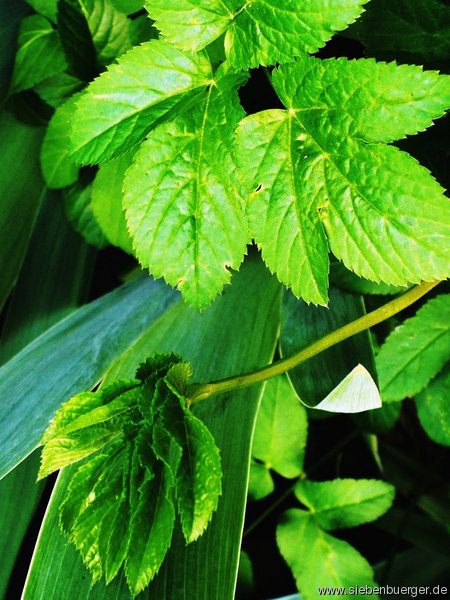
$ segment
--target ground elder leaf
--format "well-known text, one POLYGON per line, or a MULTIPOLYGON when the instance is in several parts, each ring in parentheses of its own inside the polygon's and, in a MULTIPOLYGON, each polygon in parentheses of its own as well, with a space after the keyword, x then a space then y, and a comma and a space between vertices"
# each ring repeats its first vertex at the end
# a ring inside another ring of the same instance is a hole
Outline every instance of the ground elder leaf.
POLYGON ((299 481, 295 489, 295 494, 299 501, 309 508, 314 517, 322 528, 329 530, 352 527, 375 520, 389 509, 394 499, 395 491, 394 486, 379 480, 359 479, 337 479, 323 482, 299 481))
POLYGON ((190 110, 172 121, 156 128, 142 145, 126 175, 124 202, 128 227, 133 239, 134 250, 142 265, 148 268, 155 278, 163 277, 171 285, 180 289, 185 300, 198 308, 205 308, 230 280, 231 274, 229 268, 238 269, 250 240, 245 217, 243 195, 231 151, 234 129, 243 114, 234 88, 243 81, 241 77, 226 76, 209 89, 207 96, 190 110))
MULTIPOLYGON (((282 555, 293 572, 299 592, 305 600, 316 600, 318 586, 325 587, 330 587, 369 586, 374 587, 373 572, 367 560, 349 544, 330 535, 322 530, 312 515, 305 511, 297 509, 291 509, 282 515, 280 523, 277 528, 277 543, 282 555)), ((359 593, 354 596, 359 597, 359 593)))
POLYGON ((344 29, 360 15, 367 0, 313 0, 306 5, 303 1, 272 0, 248 2, 241 0, 203 0, 196 2, 189 0, 176 0, 168 4, 162 0, 153 0, 146 3, 146 9, 166 38, 180 48, 198 51, 225 33, 225 47, 228 59, 233 66, 240 68, 256 67, 260 64, 269 65, 291 61, 293 57, 309 52, 316 52, 337 31, 344 29), (323 18, 325 11, 328 18, 323 18))
POLYGON ((177 354, 155 354, 139 365, 135 379, 119 380, 96 392, 79 394, 63 405, 45 433, 40 476, 44 476, 56 469, 82 458, 87 458, 74 473, 68 487, 68 491, 60 507, 60 526, 79 551, 95 582, 103 578, 108 584, 123 568, 128 585, 133 596, 141 592, 158 572, 170 546, 175 519, 174 497, 178 498, 178 509, 183 531, 188 541, 193 541, 203 532, 216 508, 221 488, 221 471, 218 451, 208 428, 185 407, 184 395, 191 368, 177 354))
POLYGON ((189 102, 197 99, 203 95, 205 88, 211 80, 211 65, 204 55, 193 55, 181 52, 165 41, 159 40, 152 40, 130 50, 88 87, 86 93, 78 104, 71 133, 71 147, 73 159, 83 164, 91 164, 120 156, 140 142, 151 129, 159 122, 181 110, 189 109, 189 102))
POLYGON ((381 394, 384 401, 397 401, 420 392, 424 387, 441 369, 450 358, 450 294, 443 294, 429 300, 419 309, 414 317, 408 319, 390 334, 381 348, 377 358, 377 369, 380 381, 381 394))
POLYGON ((422 129, 442 114, 449 94, 449 78, 424 72, 419 67, 399 67, 362 60, 333 59, 321 61, 312 57, 303 57, 293 64, 281 66, 273 72, 273 85, 288 110, 268 110, 247 117, 241 121, 236 138, 236 154, 243 182, 249 194, 247 209, 251 231, 269 268, 277 273, 278 278, 306 301, 322 305, 327 301, 328 248, 351 270, 368 280, 398 285, 445 278, 449 271, 447 248, 450 231, 450 205, 442 189, 428 171, 409 155, 394 147, 372 141, 389 141, 407 133, 422 129), (403 84, 395 87, 396 72, 400 81, 410 79, 408 93, 401 92, 403 84), (371 80, 366 90, 356 79, 360 70, 362 82, 371 80), (353 93, 347 96, 347 81, 353 93))
POLYGON ((49 77, 65 70, 67 64, 58 34, 51 24, 45 17, 38 15, 32 15, 23 19, 20 25, 18 39, 18 46, 10 88, 11 95, 30 88, 49 77))

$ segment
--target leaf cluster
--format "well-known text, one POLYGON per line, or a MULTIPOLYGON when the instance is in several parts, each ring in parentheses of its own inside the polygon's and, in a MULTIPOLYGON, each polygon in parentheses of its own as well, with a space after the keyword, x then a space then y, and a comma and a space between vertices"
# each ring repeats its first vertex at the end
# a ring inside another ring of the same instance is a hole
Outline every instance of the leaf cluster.
POLYGON ((189 365, 173 354, 153 356, 140 365, 133 380, 119 380, 97 391, 78 394, 61 406, 42 437, 43 448, 39 478, 78 461, 83 461, 74 474, 60 508, 60 526, 79 551, 95 582, 102 578, 109 583, 123 567, 130 591, 136 595, 145 588, 159 570, 170 545, 177 512, 187 544, 194 541, 203 533, 217 504, 221 489, 221 471, 219 454, 209 429, 185 407, 183 395, 190 372, 189 365))

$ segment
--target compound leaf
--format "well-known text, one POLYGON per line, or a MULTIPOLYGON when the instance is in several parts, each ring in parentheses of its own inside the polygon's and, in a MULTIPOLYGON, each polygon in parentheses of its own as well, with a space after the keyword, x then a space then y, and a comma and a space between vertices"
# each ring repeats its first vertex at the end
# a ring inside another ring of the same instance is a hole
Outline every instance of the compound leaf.
POLYGON ((277 0, 246 2, 242 0, 203 0, 196 2, 189 0, 176 0, 169 5, 161 0, 145 2, 147 10, 165 37, 180 48, 198 51, 216 39, 225 32, 225 45, 227 56, 233 66, 241 68, 255 67, 259 64, 268 65, 290 61, 295 56, 308 52, 316 52, 337 31, 344 29, 361 14, 363 5, 368 0, 313 0, 306 5, 302 0, 277 0), (325 11, 328 18, 323 18, 325 11))
POLYGON ((266 469, 272 469, 288 479, 301 475, 303 471, 303 463, 307 434, 307 421, 306 410, 300 402, 287 377, 283 375, 267 381, 258 413, 252 447, 252 456, 264 463, 266 469))
POLYGON ((330 530, 352 527, 375 520, 389 509, 394 499, 395 490, 392 485, 379 480, 359 479, 337 479, 323 482, 299 481, 295 489, 295 495, 302 503, 310 509, 311 513, 323 529, 330 530))
POLYGON ((443 445, 450 446, 450 404, 449 400, 450 380, 450 370, 448 365, 430 384, 416 396, 415 400, 418 416, 422 426, 430 438, 434 441, 443 445))
POLYGON ((441 370, 443 366, 450 358, 450 294, 442 294, 428 301, 412 318, 408 319, 391 333, 382 347, 377 357, 377 368, 379 376, 381 393, 384 401, 394 401, 401 400, 407 396, 412 396, 418 392, 441 370))
POLYGON ((44 16, 32 15, 23 19, 19 29, 18 46, 10 88, 11 95, 30 88, 47 78, 63 71, 68 66, 65 58, 58 33, 44 16))
MULTIPOLYGON (((398 77, 405 80, 409 67, 378 66, 372 61, 360 60, 352 63, 345 59, 320 60, 310 57, 304 57, 293 65, 280 66, 273 75, 274 87, 289 110, 268 110, 246 117, 238 127, 236 152, 244 183, 249 193, 248 210, 251 233, 261 248, 266 263, 295 294, 315 303, 325 304, 328 268, 328 247, 350 270, 367 279, 397 285, 446 277, 449 267, 446 248, 449 235, 450 207, 442 189, 429 172, 410 156, 394 147, 366 142, 393 139, 405 131, 423 128, 442 113, 442 105, 432 90, 437 85, 448 97, 449 79, 432 74, 430 78, 430 97, 426 99, 419 93, 416 108, 412 107, 410 96, 401 94, 393 83, 394 71, 398 68, 398 77), (374 74, 375 87, 365 91, 352 81, 360 69, 363 79, 374 74), (402 105, 408 122, 403 128, 395 120, 391 126, 377 114, 402 115, 402 105), (337 72, 353 88, 355 101, 336 82, 337 72), (399 108, 387 110, 394 96, 399 100, 399 108), (377 104, 376 89, 382 97, 380 111, 373 106, 377 104), (381 123, 384 131, 373 125, 372 119, 381 123), (329 96, 332 108, 328 108, 323 100, 329 96)), ((417 68, 411 90, 417 90, 428 77, 417 68)))
POLYGON ((133 246, 140 261, 157 278, 163 276, 169 284, 180 289, 186 301, 199 308, 207 306, 229 281, 231 274, 227 267, 237 269, 243 257, 250 238, 247 230, 241 189, 231 151, 234 129, 242 113, 234 88, 242 81, 241 77, 230 76, 210 87, 206 97, 188 112, 173 121, 157 127, 142 145, 126 175, 124 203, 129 231, 133 237, 133 246))
POLYGON ((73 124, 71 138, 73 159, 81 163, 89 164, 119 156, 141 141, 150 130, 159 122, 178 111, 187 109, 190 103, 204 94, 205 87, 211 81, 211 65, 204 55, 192 55, 181 52, 165 41, 159 40, 152 40, 131 50, 90 85, 78 105, 73 124))
POLYGON ((42 173, 47 186, 51 189, 56 189, 65 187, 70 185, 77 181, 79 168, 75 165, 69 157, 69 134, 70 122, 73 116, 75 109, 75 104, 80 95, 76 94, 57 108, 48 125, 46 131, 41 149, 40 158, 42 173))
MULTIPOLYGON (((358 585, 363 586, 374 586, 373 573, 371 566, 351 545, 328 534, 322 530, 312 515, 305 511, 297 509, 291 509, 282 516, 281 521, 277 528, 277 543, 282 555, 291 569, 295 578, 297 586, 304 600, 313 600, 317 598, 317 587, 349 587, 358 585)), ((354 597, 360 597, 358 593, 354 597)))
POLYGON ((269 469, 263 464, 252 461, 250 467, 248 489, 248 496, 251 501, 256 501, 265 497, 272 493, 276 489, 269 469))

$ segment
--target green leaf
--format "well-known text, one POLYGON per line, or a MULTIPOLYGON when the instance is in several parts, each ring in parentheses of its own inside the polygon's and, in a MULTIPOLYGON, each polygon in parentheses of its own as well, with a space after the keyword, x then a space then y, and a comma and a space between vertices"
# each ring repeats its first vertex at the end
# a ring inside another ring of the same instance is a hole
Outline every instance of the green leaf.
POLYGON ((312 408, 331 412, 348 413, 359 413, 369 410, 376 409, 381 407, 381 397, 375 382, 370 374, 363 365, 358 364, 321 402, 312 408))
POLYGON ((250 467, 248 490, 248 496, 251 501, 257 501, 269 495, 274 491, 275 487, 269 468, 263 464, 252 461, 250 467))
POLYGON ((0 369, 0 394, 5 400, 0 406, 0 419, 3 425, 0 436, 0 477, 4 475, 36 448, 50 419, 63 401, 84 389, 91 387, 100 379, 109 366, 142 332, 149 324, 178 298, 170 289, 147 278, 134 281, 79 309, 50 329, 26 347, 0 369))
POLYGON ((299 481, 295 489, 295 495, 302 503, 309 508, 311 513, 321 527, 327 530, 338 529, 355 526, 375 520, 389 509, 394 499, 395 490, 393 486, 382 481, 365 479, 337 479, 324 482, 299 481))
POLYGON ((448 397, 448 393, 450 388, 450 371, 447 366, 432 382, 416 396, 415 401, 419 419, 423 428, 432 440, 440 444, 450 446, 450 405, 448 397))
POLYGON ((51 189, 63 188, 77 181, 79 168, 73 163, 69 157, 69 126, 75 110, 76 103, 79 98, 78 93, 69 99, 56 110, 49 123, 46 131, 41 149, 40 159, 43 176, 47 186, 51 189))
POLYGON ((123 249, 126 253, 133 254, 132 241, 128 231, 123 204, 123 189, 125 173, 131 164, 135 153, 131 151, 121 157, 100 166, 91 189, 91 208, 95 219, 108 242, 123 249))
POLYGON ((45 191, 39 167, 38 154, 42 140, 43 132, 41 128, 31 127, 21 123, 6 111, 2 111, 0 118, 0 154, 2 158, 0 165, 0 191, 2 198, 0 205, 0 238, 2 242, 2 251, 0 255, 0 307, 2 307, 12 287, 15 283, 24 258, 33 228, 45 191), (21 167, 20 177, 17 176, 17 164, 21 167))
POLYGON ((251 241, 247 230, 242 193, 231 151, 234 129, 243 113, 234 88, 243 81, 241 77, 230 76, 210 87, 205 99, 174 121, 157 127, 142 145, 126 175, 124 203, 129 231, 133 237, 133 246, 140 261, 157 278, 163 276, 170 285, 178 287, 187 302, 199 308, 207 306, 229 281, 231 274, 227 266, 237 270, 246 250, 246 243, 251 241))
POLYGON ((211 67, 205 56, 186 54, 176 49, 167 42, 159 40, 153 40, 133 49, 121 58, 87 88, 87 92, 80 101, 75 117, 71 135, 73 158, 83 164, 89 164, 119 156, 141 141, 150 130, 159 122, 181 110, 187 110, 191 102, 198 101, 204 94, 205 88, 211 81, 211 67))
POLYGON ((23 19, 19 28, 18 47, 10 89, 10 95, 32 87, 50 76, 57 74, 65 70, 67 65, 58 34, 46 18, 38 15, 32 15, 23 19))
MULTIPOLYGON (((372 569, 369 564, 351 545, 324 532, 312 515, 305 511, 297 509, 291 509, 282 516, 281 521, 277 528, 277 543, 282 555, 293 572, 299 592, 304 600, 316 600, 318 587, 344 587, 348 588, 359 586, 375 586, 372 569)), ((354 593, 355 598, 361 598, 361 594, 354 593)))
POLYGON ((78 93, 83 88, 84 84, 81 80, 67 73, 63 72, 46 79, 34 87, 34 91, 49 105, 56 108, 67 101, 72 95, 78 93))
POLYGON ((270 110, 251 115, 242 121, 237 133, 237 156, 245 186, 249 193, 248 210, 251 231, 268 265, 295 294, 315 303, 325 303, 328 268, 328 247, 350 269, 366 279, 398 285, 445 277, 449 271, 446 250, 450 208, 441 188, 428 172, 407 154, 385 144, 367 144, 361 141, 388 140, 429 125, 433 114, 437 117, 442 113, 442 104, 433 91, 435 85, 447 98, 450 91, 449 78, 425 74, 418 68, 376 64, 372 61, 324 60, 304 57, 295 63, 276 69, 273 76, 274 87, 289 110, 270 110), (411 92, 429 84, 432 90, 424 103, 419 92, 417 105, 392 82, 398 76, 402 81, 412 76, 411 92), (363 81, 374 80, 368 91, 352 81, 360 75, 363 81), (407 125, 402 127, 396 117, 403 109, 407 125), (399 109, 388 110, 393 96, 399 103, 399 109), (349 99, 343 85, 352 87, 353 94, 349 99))
POLYGON ((391 333, 383 345, 377 357, 377 368, 380 380, 380 387, 383 401, 394 401, 401 400, 407 396, 413 396, 423 388, 441 369, 450 358, 450 294, 442 294, 426 302, 424 306, 418 310, 415 316, 408 319, 391 333))
MULTIPOLYGON (((280 338, 280 351, 283 356, 289 355, 344 325, 364 315, 365 311, 361 297, 330 287, 330 301, 329 308, 309 306, 303 300, 297 300, 290 292, 284 291, 282 307, 282 324, 280 338)), ((345 378, 352 369, 360 363, 375 377, 375 365, 369 335, 366 331, 349 338, 289 371, 288 376, 299 398, 308 406, 316 406, 345 378)))
POLYGON ((58 0, 27 0, 25 1, 37 11, 40 14, 46 17, 54 22, 56 21, 57 8, 57 4, 58 0))
POLYGON ((397 60, 397 62, 423 64, 430 68, 436 68, 448 71, 448 57, 450 53, 450 8, 438 0, 416 0, 412 3, 408 0, 397 0, 393 3, 389 0, 371 0, 357 25, 356 33, 363 42, 367 49, 368 54, 384 60, 397 60))
POLYGON ((75 230, 90 244, 101 249, 107 245, 107 241, 100 228, 95 218, 92 207, 92 185, 81 179, 63 191, 64 203, 67 217, 72 224, 75 230))
POLYGON ((253 441, 252 452, 253 457, 263 462, 267 469, 272 469, 287 478, 297 477, 303 473, 303 462, 307 436, 307 421, 306 410, 301 404, 287 377, 283 375, 267 381, 258 414, 253 441))
POLYGON ((258 64, 269 65, 291 61, 293 57, 309 52, 314 53, 328 41, 335 32, 343 29, 360 15, 366 0, 313 0, 306 5, 302 0, 284 0, 261 2, 245 2, 241 0, 203 0, 197 3, 190 0, 176 0, 169 5, 161 0, 146 1, 146 9, 166 38, 181 49, 199 51, 226 31, 225 46, 228 58, 233 66, 244 69, 258 66, 258 64), (328 18, 322 18, 325 10, 328 18))

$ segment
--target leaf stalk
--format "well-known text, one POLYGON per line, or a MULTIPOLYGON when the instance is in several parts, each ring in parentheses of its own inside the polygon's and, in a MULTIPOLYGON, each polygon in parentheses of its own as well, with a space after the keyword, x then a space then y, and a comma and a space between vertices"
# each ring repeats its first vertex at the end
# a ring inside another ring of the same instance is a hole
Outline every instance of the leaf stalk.
POLYGON ((380 323, 408 307, 418 300, 439 284, 439 279, 431 282, 424 282, 416 286, 405 293, 382 306, 313 342, 305 346, 298 351, 266 366, 249 373, 233 376, 207 383, 195 383, 188 386, 186 404, 191 405, 206 399, 215 394, 233 391, 265 381, 271 378, 284 373, 296 367, 316 355, 348 338, 380 323))

